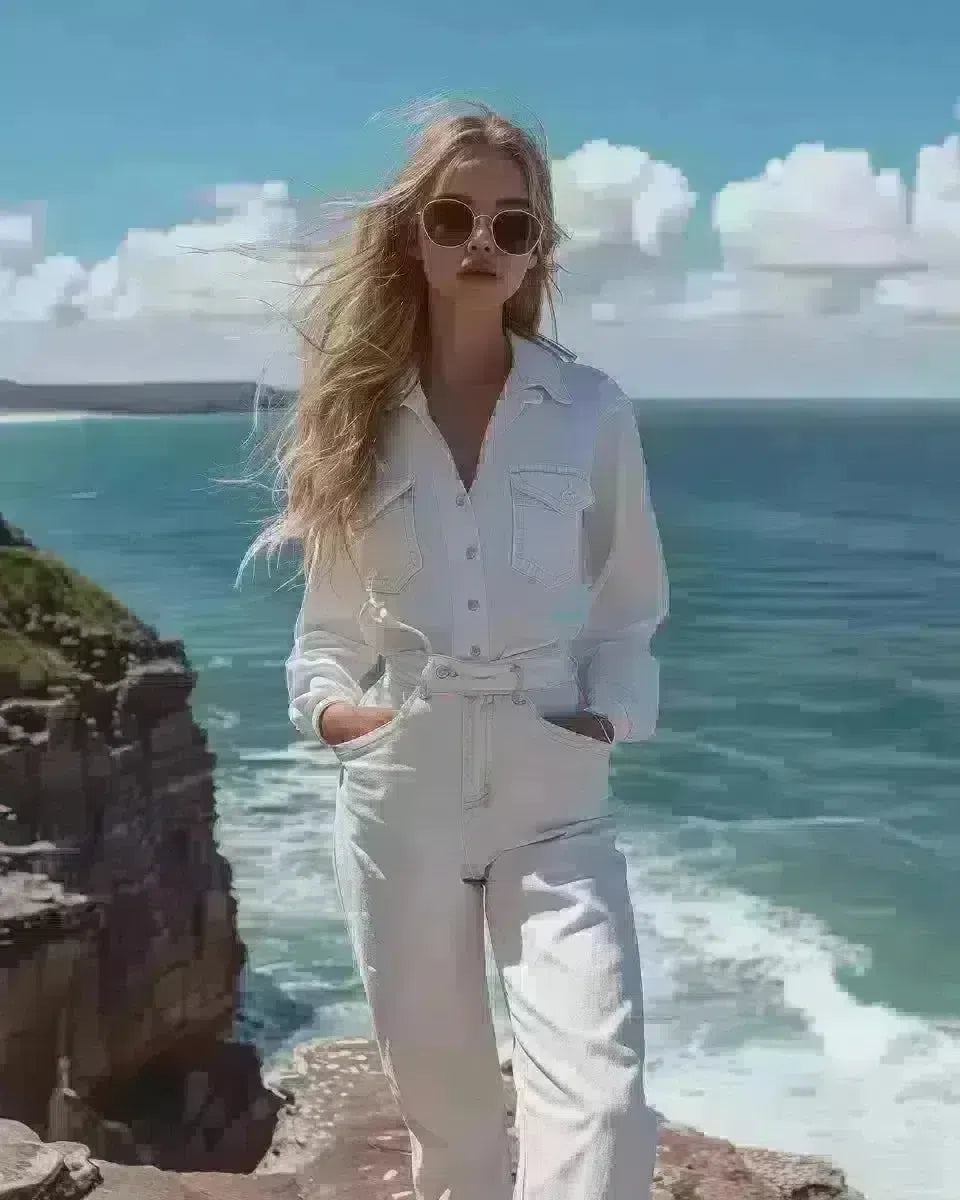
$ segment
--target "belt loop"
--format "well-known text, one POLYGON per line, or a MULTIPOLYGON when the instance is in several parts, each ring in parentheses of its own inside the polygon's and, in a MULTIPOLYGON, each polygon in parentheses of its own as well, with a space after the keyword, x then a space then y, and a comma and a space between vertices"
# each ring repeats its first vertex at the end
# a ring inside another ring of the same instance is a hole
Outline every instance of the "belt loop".
POLYGON ((517 662, 511 663, 511 670, 516 674, 516 685, 512 697, 514 703, 519 705, 526 703, 526 698, 523 694, 524 688, 523 668, 521 663, 517 662))

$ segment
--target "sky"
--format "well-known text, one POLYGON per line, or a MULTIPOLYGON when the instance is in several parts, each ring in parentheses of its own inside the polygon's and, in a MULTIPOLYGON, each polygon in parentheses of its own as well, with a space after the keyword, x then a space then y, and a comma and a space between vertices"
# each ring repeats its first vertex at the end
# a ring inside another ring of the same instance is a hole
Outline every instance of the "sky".
POLYGON ((558 215, 567 232, 558 335, 585 360, 612 372, 633 395, 959 398, 960 380, 960 6, 953 1, 811 0, 796 6, 749 0, 648 7, 616 0, 588 8, 563 1, 462 5, 424 0, 405 8, 384 0, 341 7, 291 0, 165 0, 164 4, 123 0, 3 0, 0 17, 0 378, 65 381, 152 378, 257 378, 295 382, 295 346, 269 311, 286 295, 277 263, 256 265, 228 252, 238 242, 271 246, 302 227, 320 198, 374 186, 403 159, 406 131, 396 115, 405 105, 438 96, 482 99, 523 122, 539 121, 548 136, 558 215))

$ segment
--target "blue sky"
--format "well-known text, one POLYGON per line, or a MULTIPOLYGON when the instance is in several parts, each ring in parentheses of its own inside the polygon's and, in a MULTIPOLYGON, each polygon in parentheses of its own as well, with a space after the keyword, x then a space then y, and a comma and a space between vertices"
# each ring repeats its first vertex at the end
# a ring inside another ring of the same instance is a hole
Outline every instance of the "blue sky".
POLYGON ((636 145, 681 168, 702 198, 804 141, 868 148, 880 163, 910 172, 918 146, 945 136, 960 88, 960 4, 947 0, 908 5, 881 0, 816 0, 790 5, 763 0, 692 1, 668 11, 615 0, 594 7, 566 2, 396 3, 380 0, 336 6, 291 0, 166 0, 165 4, 112 0, 7 0, 0 15, 0 208, 46 202, 46 248, 89 260, 111 254, 129 226, 166 226, 196 214, 198 191, 220 180, 288 179, 293 193, 369 185, 394 161, 395 132, 368 121, 372 113, 441 91, 476 96, 543 121, 555 156, 566 155, 592 137, 636 145))

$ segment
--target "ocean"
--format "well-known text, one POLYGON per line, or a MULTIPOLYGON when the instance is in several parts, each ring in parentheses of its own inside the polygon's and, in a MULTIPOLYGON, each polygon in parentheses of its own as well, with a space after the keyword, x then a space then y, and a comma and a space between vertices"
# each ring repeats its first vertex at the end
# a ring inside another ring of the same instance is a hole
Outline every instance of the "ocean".
MULTIPOLYGON (((960 408, 725 408, 645 406, 638 410, 672 586, 672 616, 657 638, 662 667, 662 717, 656 741, 615 749, 611 776, 645 964, 649 1100, 671 1118, 738 1141, 832 1156, 870 1200, 957 1200, 960 1166, 960 408)), ((337 906, 329 861, 336 764, 330 752, 297 741, 287 719, 283 665, 299 600, 289 567, 260 564, 237 593, 232 581, 266 495, 213 481, 243 468, 251 422, 245 415, 0 422, 0 512, 106 587, 166 635, 183 637, 199 677, 194 706, 218 757, 219 837, 234 867, 241 931, 251 955, 243 1029, 274 1063, 306 1037, 370 1032, 366 1009, 337 906)))

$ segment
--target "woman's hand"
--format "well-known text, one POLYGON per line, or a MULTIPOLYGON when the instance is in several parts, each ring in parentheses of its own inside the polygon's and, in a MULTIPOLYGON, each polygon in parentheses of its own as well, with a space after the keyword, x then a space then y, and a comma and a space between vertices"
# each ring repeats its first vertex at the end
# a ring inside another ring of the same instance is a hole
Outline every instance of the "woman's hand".
POLYGON ((362 707, 342 702, 331 704, 324 710, 320 726, 321 737, 329 744, 336 745, 367 734, 385 724, 395 716, 396 710, 391 707, 362 707))
POLYGON ((614 730, 609 718, 600 714, 591 712, 579 712, 571 714, 551 715, 545 718, 550 722, 579 734, 607 743, 612 743, 614 739, 614 730))

